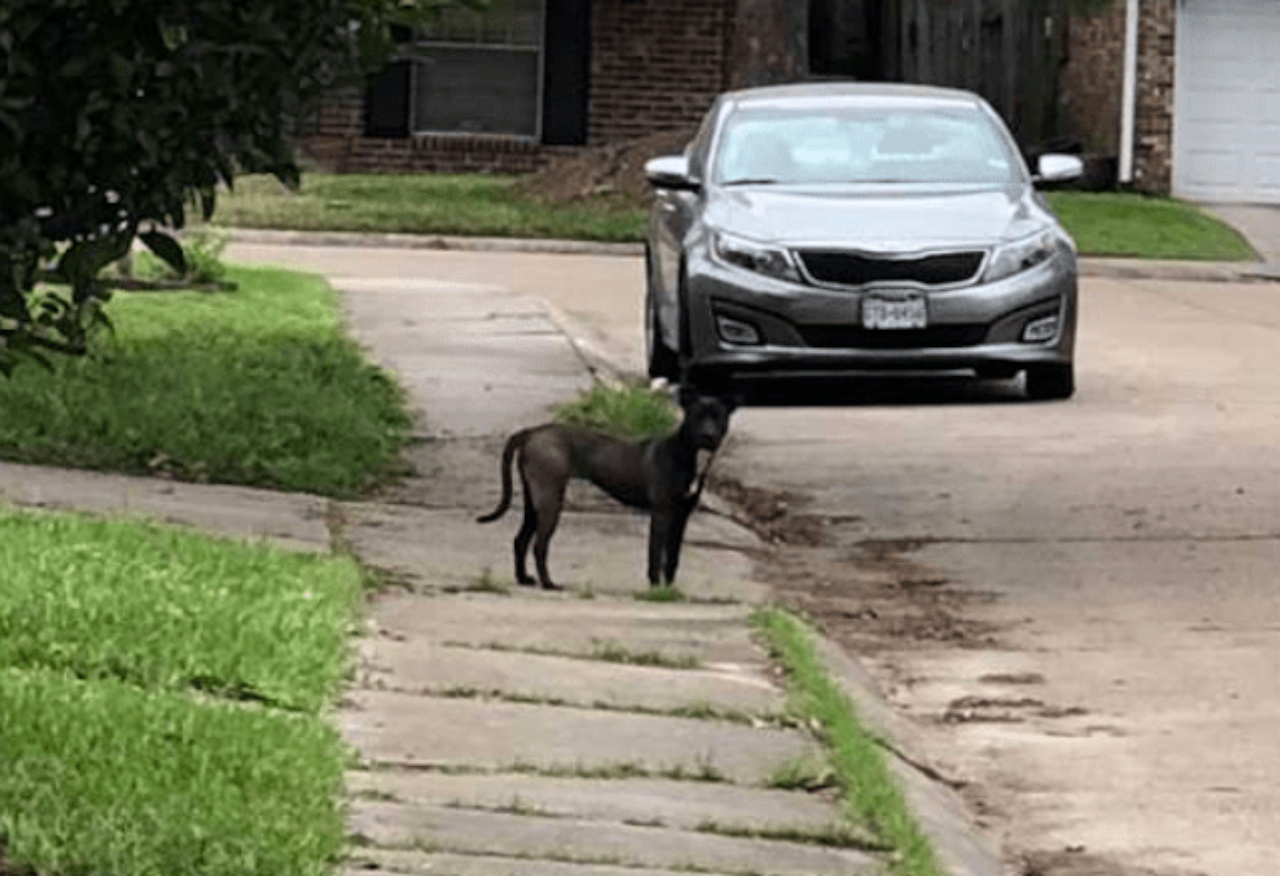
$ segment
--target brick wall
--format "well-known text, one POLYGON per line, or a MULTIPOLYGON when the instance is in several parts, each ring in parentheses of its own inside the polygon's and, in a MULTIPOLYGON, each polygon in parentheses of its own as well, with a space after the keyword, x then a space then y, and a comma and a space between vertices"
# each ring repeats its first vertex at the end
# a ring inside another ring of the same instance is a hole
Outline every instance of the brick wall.
MULTIPOLYGON (((1062 72, 1060 93, 1069 127, 1067 132, 1083 141, 1088 151, 1118 154, 1122 99, 1125 22, 1125 3, 1115 0, 1109 8, 1097 14, 1074 16, 1069 23, 1068 60, 1062 72)), ((1173 112, 1174 108, 1176 10, 1177 0, 1140 0, 1137 91, 1135 127, 1134 186, 1145 191, 1167 193, 1171 189, 1173 112)))
POLYGON ((1139 30, 1138 63, 1138 94, 1135 139, 1135 185, 1145 191, 1168 193, 1171 189, 1172 165, 1172 138, 1174 103, 1175 68, 1176 0, 1142 0, 1139 30))
POLYGON ((322 171, 337 173, 464 173, 527 174, 541 170, 552 156, 571 151, 573 147, 545 147, 526 141, 497 137, 451 136, 447 135, 404 138, 331 137, 307 137, 299 144, 304 154, 322 171))
MULTIPOLYGON (((661 130, 693 127, 723 87, 730 0, 594 0, 589 115, 589 145, 597 145, 630 139, 661 130)), ((567 151, 562 147, 551 150, 518 138, 455 136, 419 136, 402 139, 364 138, 362 95, 357 88, 334 93, 323 105, 311 134, 301 139, 304 150, 324 170, 339 172, 470 172, 529 173, 541 168, 551 154, 567 151)))
POLYGON ((1105 11, 1092 15, 1075 15, 1068 20, 1066 61, 1060 73, 1060 98, 1068 135, 1081 141, 1088 153, 1111 157, 1118 155, 1122 96, 1125 8, 1123 2, 1116 2, 1105 11))
POLYGON ((323 101, 314 124, 314 135, 321 137, 340 137, 359 136, 363 129, 363 95, 361 89, 354 87, 345 87, 334 91, 323 101))
POLYGON ((589 139, 592 145, 639 137, 660 130, 694 126, 723 87, 727 25, 730 3, 722 0, 594 0, 589 139))

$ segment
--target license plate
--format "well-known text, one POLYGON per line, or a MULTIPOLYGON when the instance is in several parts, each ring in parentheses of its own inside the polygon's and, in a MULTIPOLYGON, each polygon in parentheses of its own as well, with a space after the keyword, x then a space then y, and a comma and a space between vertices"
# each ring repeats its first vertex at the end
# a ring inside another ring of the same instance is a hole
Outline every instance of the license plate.
POLYGON ((885 329, 894 330, 927 328, 928 322, 926 302, 925 298, 893 299, 865 297, 862 302, 862 326, 867 329, 885 329))

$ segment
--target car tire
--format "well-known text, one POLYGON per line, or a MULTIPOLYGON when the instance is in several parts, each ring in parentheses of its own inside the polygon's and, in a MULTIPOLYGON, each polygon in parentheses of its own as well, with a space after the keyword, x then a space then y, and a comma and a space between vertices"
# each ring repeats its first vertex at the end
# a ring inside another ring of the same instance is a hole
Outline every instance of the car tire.
POLYGON ((665 379, 671 382, 677 382, 680 376, 680 367, 678 355, 667 346, 663 338, 655 303, 651 295, 646 295, 646 325, 645 329, 647 372, 651 379, 665 379))
POLYGON ((1025 382, 1026 395, 1028 399, 1041 401, 1069 399, 1074 393, 1074 364, 1033 366, 1026 369, 1025 382))

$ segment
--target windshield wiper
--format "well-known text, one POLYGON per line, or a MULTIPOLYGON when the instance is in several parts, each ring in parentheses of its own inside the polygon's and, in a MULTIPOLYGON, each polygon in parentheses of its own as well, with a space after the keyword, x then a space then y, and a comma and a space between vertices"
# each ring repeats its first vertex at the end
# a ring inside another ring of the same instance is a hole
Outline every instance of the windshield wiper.
POLYGON ((721 185, 726 187, 730 186, 751 185, 770 185, 779 184, 781 180, 774 178, 768 178, 762 177, 760 178, 743 178, 730 180, 722 183, 721 185))

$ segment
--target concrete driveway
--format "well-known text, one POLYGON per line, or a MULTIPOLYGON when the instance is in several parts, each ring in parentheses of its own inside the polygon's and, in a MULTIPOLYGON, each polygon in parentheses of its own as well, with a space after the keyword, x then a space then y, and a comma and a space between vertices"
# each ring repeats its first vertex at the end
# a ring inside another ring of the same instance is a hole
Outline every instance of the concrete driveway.
MULTIPOLYGON (((1027 876, 1273 875, 1280 855, 1280 602, 1275 579, 1280 563, 1280 484, 1276 463, 1280 422, 1280 286, 1090 279, 1083 286, 1077 398, 1067 403, 1029 405, 1017 400, 1016 385, 949 382, 860 385, 861 403, 846 407, 752 408, 739 413, 726 469, 751 487, 770 489, 774 508, 823 524, 820 544, 783 549, 766 571, 787 598, 818 615, 830 633, 866 663, 888 697, 919 726, 933 760, 1004 843, 1016 871, 1027 876)), ((547 299, 579 327, 583 341, 632 366, 639 364, 641 267, 637 258, 457 253, 236 245, 230 258, 292 264, 342 276, 386 274, 499 285, 547 299)))

